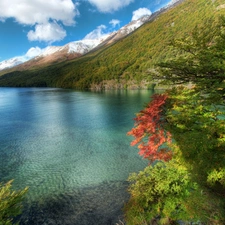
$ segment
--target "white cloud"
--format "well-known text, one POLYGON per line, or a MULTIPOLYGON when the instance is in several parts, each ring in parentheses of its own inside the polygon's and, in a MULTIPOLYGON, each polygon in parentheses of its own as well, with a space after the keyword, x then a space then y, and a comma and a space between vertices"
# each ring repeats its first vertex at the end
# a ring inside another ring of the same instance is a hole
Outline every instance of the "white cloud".
POLYGON ((51 23, 41 24, 37 24, 35 27, 35 31, 32 30, 28 32, 27 36, 30 41, 43 41, 51 43, 61 40, 66 36, 66 32, 60 25, 55 22, 51 23))
POLYGON ((142 17, 147 15, 151 15, 152 13, 149 9, 145 8, 139 8, 138 10, 134 11, 133 12, 132 22, 134 20, 136 20, 142 17))
POLYGON ((9 0, 0 0, 0 21, 3 22, 8 18, 14 18, 16 22, 24 25, 28 25, 35 26, 35 31, 29 31, 28 36, 29 40, 35 40, 51 42, 58 40, 60 40, 66 36, 66 32, 58 24, 62 24, 66 26, 71 26, 75 24, 74 16, 79 16, 79 12, 77 8, 80 3, 75 3, 71 0, 9 0), (51 22, 55 20, 57 22, 51 22), (57 31, 53 31, 54 28, 57 31), (44 33, 40 32, 44 31, 44 33))
POLYGON ((107 27, 105 25, 101 25, 99 26, 94 30, 85 36, 84 39, 89 39, 93 40, 94 39, 98 39, 108 34, 106 33, 108 32, 104 32, 104 29, 105 31, 107 27))
POLYGON ((134 1, 135 0, 88 0, 91 4, 96 6, 99 11, 104 12, 106 13, 115 11, 119 10, 119 9, 129 5, 130 3, 134 1))
POLYGON ((111 24, 114 29, 117 25, 120 25, 120 20, 114 19, 113 19, 108 23, 111 24))
POLYGON ((34 57, 42 53, 42 49, 38 47, 31 47, 27 52, 25 55, 26 58, 30 58, 29 59, 34 57))
POLYGON ((169 6, 174 4, 180 0, 171 0, 167 5, 169 6))
POLYGON ((79 15, 79 11, 77 9, 77 4, 75 4, 70 0, 31 0, 0 0, 0 19, 2 20, 13 17, 19 23, 29 25, 33 25, 37 23, 47 23, 50 19, 60 21, 65 25, 72 25, 75 23, 74 18, 75 16, 79 15))

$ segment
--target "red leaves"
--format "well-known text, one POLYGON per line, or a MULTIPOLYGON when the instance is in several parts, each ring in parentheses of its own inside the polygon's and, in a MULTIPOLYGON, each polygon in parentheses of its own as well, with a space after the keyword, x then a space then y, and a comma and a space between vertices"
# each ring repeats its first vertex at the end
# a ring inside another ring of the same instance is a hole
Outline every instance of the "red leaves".
POLYGON ((139 113, 135 119, 135 127, 130 131, 126 134, 134 136, 135 140, 131 142, 132 147, 133 146, 139 143, 138 148, 140 149, 139 154, 145 158, 149 159, 151 163, 156 160, 160 160, 167 161, 172 158, 172 153, 167 147, 163 147, 163 144, 171 142, 171 137, 170 133, 165 131, 163 127, 164 121, 162 115, 163 107, 165 103, 168 96, 164 94, 156 94, 152 96, 152 101, 148 104, 146 108, 139 113))

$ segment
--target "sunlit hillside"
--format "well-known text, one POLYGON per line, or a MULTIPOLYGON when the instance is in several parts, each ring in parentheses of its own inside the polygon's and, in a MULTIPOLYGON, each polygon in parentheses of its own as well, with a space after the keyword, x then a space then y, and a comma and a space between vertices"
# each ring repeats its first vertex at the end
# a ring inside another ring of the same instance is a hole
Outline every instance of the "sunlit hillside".
POLYGON ((159 15, 152 21, 147 23, 130 35, 112 45, 94 51, 80 58, 41 68, 24 71, 13 71, 0 77, 0 86, 48 86, 53 87, 76 88, 82 89, 87 88, 126 88, 143 87, 151 86, 151 72, 154 68, 155 64, 170 58, 174 54, 169 45, 172 39, 190 35, 188 34, 197 26, 204 23, 207 18, 216 17, 221 14, 225 14, 225 5, 223 0, 186 0, 172 8, 167 10, 159 15))

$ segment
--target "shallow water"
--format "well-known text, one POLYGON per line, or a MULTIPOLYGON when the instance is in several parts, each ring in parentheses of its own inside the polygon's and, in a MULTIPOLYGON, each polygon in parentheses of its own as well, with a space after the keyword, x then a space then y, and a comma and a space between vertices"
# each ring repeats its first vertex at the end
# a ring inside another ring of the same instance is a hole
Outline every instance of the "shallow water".
POLYGON ((137 153, 137 147, 130 147, 131 138, 125 134, 133 127, 135 114, 140 111, 149 100, 152 92, 147 90, 91 92, 81 92, 69 90, 49 88, 0 88, 0 182, 14 179, 14 188, 23 188, 29 185, 29 191, 26 197, 25 205, 20 224, 36 224, 87 225, 91 224, 100 225, 114 224, 122 218, 122 208, 124 203, 128 198, 126 181, 129 174, 143 169, 147 164, 137 153))

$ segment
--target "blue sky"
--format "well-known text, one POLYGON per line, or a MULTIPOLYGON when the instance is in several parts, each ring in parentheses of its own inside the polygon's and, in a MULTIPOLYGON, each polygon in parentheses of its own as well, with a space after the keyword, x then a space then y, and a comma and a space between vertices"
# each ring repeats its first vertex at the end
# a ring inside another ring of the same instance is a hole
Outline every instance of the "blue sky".
POLYGON ((80 40, 87 38, 97 38, 103 35, 116 30, 144 14, 150 14, 173 1, 171 0, 46 0, 0 0, 0 62, 7 59, 18 56, 26 56, 31 57, 37 54, 42 49, 50 45, 57 46, 61 46, 69 42, 80 40))

